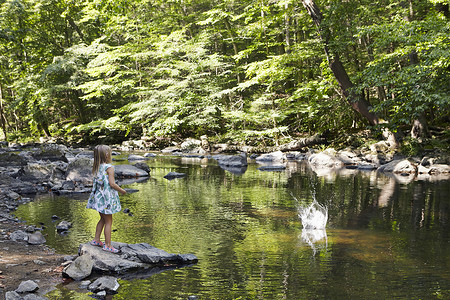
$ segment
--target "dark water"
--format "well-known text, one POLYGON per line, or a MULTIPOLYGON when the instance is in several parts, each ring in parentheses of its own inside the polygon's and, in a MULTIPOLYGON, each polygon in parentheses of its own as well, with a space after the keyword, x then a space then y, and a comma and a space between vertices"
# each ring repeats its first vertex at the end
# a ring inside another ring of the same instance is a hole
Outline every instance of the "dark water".
MULTIPOLYGON (((152 178, 144 182, 123 185, 140 191, 121 197, 122 206, 131 210, 133 217, 121 212, 114 215, 112 240, 129 243, 145 242, 172 253, 194 253, 199 259, 199 264, 156 274, 147 278, 127 280, 121 279, 119 293, 112 299, 186 299, 194 294, 200 299, 450 299, 450 197, 450 180, 411 180, 401 177, 395 179, 372 172, 349 172, 319 176, 305 165, 290 162, 287 170, 282 172, 265 172, 257 170, 258 165, 249 165, 248 170, 241 176, 223 170, 212 162, 176 157, 158 157, 149 161, 152 178), (329 220, 324 238, 316 242, 304 238, 308 233, 302 227, 298 214, 299 207, 310 203, 315 199, 329 208, 329 220), (162 177, 171 171, 186 173, 187 177, 169 181, 162 177)), ((20 207, 15 214, 30 224, 46 223, 47 244, 60 253, 75 254, 79 245, 92 239, 99 216, 95 211, 85 209, 87 194, 80 197, 43 197, 32 203, 20 207), (74 224, 68 236, 57 235, 51 216, 56 215, 74 224)), ((62 285, 47 295, 51 299, 92 299, 86 291, 75 291, 62 285)))

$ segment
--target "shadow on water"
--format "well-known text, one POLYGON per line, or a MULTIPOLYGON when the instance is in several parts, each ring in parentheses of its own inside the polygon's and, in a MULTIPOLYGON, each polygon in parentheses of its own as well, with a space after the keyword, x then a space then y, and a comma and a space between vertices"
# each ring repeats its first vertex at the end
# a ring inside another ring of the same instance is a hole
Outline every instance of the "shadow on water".
MULTIPOLYGON (((130 279, 121 279, 119 292, 113 299, 185 299, 192 294, 201 299, 385 299, 390 298, 441 299, 450 297, 450 240, 449 236, 450 180, 428 181, 389 177, 373 172, 358 172, 354 170, 326 174, 312 170, 306 164, 288 163, 285 170, 274 172, 260 171, 251 163, 242 175, 227 171, 208 160, 173 157, 158 157, 147 162, 151 169, 151 178, 142 182, 129 183, 124 187, 139 190, 121 197, 122 207, 128 209, 131 214, 121 212, 114 215, 112 240, 128 243, 147 243, 172 253, 193 253, 200 259, 196 265, 130 279), (298 209, 314 202, 329 209, 327 227, 314 232, 303 229, 298 209), (169 172, 187 173, 185 177, 169 181, 163 178, 169 172)), ((19 208, 16 215, 31 224, 45 223, 46 242, 60 253, 75 254, 79 245, 92 238, 98 218, 96 211, 85 209, 87 194, 80 197, 45 196, 19 208), (58 235, 50 216, 55 215, 74 224, 66 236, 58 235)), ((88 294, 60 287, 47 295, 50 299, 92 299, 88 294)))

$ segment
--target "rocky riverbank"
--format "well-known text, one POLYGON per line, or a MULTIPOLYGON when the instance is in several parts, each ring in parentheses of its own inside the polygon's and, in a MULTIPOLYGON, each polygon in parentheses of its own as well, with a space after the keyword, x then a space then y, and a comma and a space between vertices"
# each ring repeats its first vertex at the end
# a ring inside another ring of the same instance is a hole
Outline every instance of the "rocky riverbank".
MULTIPOLYGON (((73 277, 68 275, 67 268, 88 251, 91 258, 95 256, 95 248, 84 246, 78 255, 69 257, 56 254, 45 245, 45 237, 40 233, 41 229, 33 226, 28 226, 13 216, 14 211, 19 205, 32 200, 36 193, 72 194, 89 193, 92 183, 91 171, 93 152, 88 149, 70 148, 63 145, 47 144, 17 145, 3 145, 0 149, 0 289, 0 296, 4 298, 9 291, 7 299, 21 299, 30 293, 36 297, 43 295, 57 284, 66 281, 65 277, 73 277), (35 284, 28 282, 28 291, 23 291, 26 280, 32 280, 35 284)), ((448 180, 450 177, 449 154, 438 150, 433 150, 416 157, 407 157, 394 153, 386 142, 380 142, 361 149, 350 149, 317 151, 306 147, 319 141, 315 138, 281 147, 284 151, 279 150, 263 154, 252 154, 252 148, 226 145, 209 145, 206 139, 198 140, 190 139, 179 145, 161 150, 161 154, 174 155, 214 160, 224 170, 237 174, 245 173, 248 163, 258 163, 260 171, 283 171, 292 162, 305 162, 319 176, 332 172, 355 172, 359 170, 383 172, 404 182, 415 180, 448 180)), ((144 270, 156 268, 160 270, 179 264, 195 262, 196 258, 192 256, 176 256, 153 249, 150 245, 116 245, 128 253, 124 259, 131 258, 131 265, 139 264, 144 270), (158 260, 152 250, 165 257, 171 257, 172 261, 158 260)), ((120 156, 125 164, 115 165, 116 179, 137 181, 147 179, 150 175, 150 167, 143 161, 157 155, 150 153, 140 155, 120 156)), ((121 151, 143 151, 142 145, 130 143, 114 146, 116 156, 121 151)), ((107 258, 101 258, 95 262, 87 262, 88 267, 97 271, 115 271, 114 266, 107 270, 102 270, 100 261, 107 258)), ((93 282, 88 282, 87 289, 92 283, 94 292, 102 294, 105 290, 98 290, 93 282)), ((166 174, 167 179, 182 177, 186 174, 166 174)), ((115 282, 110 280, 111 286, 116 286, 115 282)), ((118 273, 127 273, 126 269, 118 273)))

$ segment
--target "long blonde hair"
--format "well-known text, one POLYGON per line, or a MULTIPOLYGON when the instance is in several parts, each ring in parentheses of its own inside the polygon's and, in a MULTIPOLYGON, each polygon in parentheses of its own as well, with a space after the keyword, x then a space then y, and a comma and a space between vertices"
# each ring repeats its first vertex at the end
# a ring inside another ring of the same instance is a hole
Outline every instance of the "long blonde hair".
POLYGON ((105 163, 110 163, 111 161, 111 157, 112 151, 110 147, 106 145, 97 145, 94 149, 94 160, 92 172, 95 177, 98 172, 100 164, 105 163))

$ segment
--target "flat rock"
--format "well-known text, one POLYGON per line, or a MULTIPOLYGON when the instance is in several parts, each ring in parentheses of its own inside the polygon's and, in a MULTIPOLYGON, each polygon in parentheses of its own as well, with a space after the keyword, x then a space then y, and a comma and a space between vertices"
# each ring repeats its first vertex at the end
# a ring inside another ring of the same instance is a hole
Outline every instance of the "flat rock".
POLYGON ((141 177, 146 177, 149 175, 146 171, 131 165, 124 164, 122 165, 116 165, 114 166, 115 172, 115 176, 119 178, 141 177))
POLYGON ((167 264, 178 265, 184 265, 194 263, 198 261, 197 257, 192 254, 181 254, 183 255, 169 253, 145 243, 135 244, 129 244, 112 242, 113 247, 120 250, 120 254, 115 254, 104 251, 99 247, 93 246, 88 243, 80 245, 78 252, 80 256, 87 254, 93 259, 93 271, 108 272, 122 274, 134 270, 146 270, 150 268, 167 265, 167 264))
POLYGON ((274 161, 281 162, 287 160, 286 154, 281 151, 277 151, 275 152, 263 154, 260 156, 256 158, 256 162, 276 162, 274 161))

